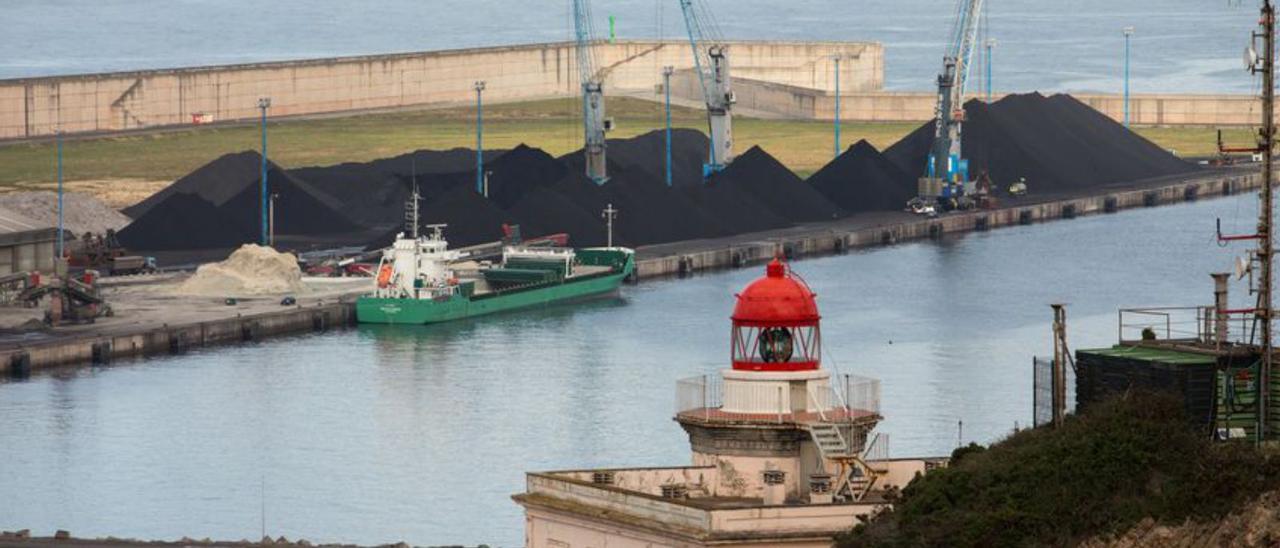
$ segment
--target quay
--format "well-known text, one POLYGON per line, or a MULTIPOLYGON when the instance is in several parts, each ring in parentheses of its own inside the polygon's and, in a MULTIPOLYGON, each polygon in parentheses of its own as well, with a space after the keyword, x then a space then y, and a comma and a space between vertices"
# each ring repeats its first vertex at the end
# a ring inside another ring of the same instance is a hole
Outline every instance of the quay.
MULTIPOLYGON (((1041 195, 1013 201, 997 209, 972 211, 927 218, 903 212, 865 213, 830 222, 807 224, 780 230, 718 238, 646 246, 637 250, 637 267, 634 282, 717 269, 737 268, 762 263, 780 253, 791 259, 953 235, 1189 201, 1244 192, 1259 187, 1261 176, 1248 167, 1211 169, 1192 175, 1113 185, 1071 195, 1041 195)), ((136 310, 122 305, 117 315, 92 324, 64 327, 48 332, 35 332, 0 336, 0 375, 19 376, 54 367, 112 363, 116 360, 183 353, 195 348, 263 340, 268 338, 343 328, 355 325, 354 300, 362 291, 348 288, 297 299, 297 305, 285 308, 272 299, 243 300, 232 307, 211 298, 191 302, 172 300, 139 304, 136 310)))

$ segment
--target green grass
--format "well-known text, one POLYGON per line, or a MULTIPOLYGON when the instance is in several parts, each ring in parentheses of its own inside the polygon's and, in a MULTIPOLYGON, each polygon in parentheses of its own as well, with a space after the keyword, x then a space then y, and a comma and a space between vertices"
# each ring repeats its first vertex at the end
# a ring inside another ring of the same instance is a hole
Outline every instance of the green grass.
MULTIPOLYGON (((451 108, 281 121, 270 124, 270 157, 287 168, 372 160, 424 148, 475 147, 474 108, 451 108)), ((170 181, 223 154, 260 147, 260 130, 254 125, 205 127, 120 136, 68 140, 64 152, 65 178, 70 181, 121 179, 148 181, 170 181)), ((557 155, 581 148, 580 105, 574 98, 485 107, 485 147, 508 148, 523 142, 557 155)), ((832 129, 830 122, 758 119, 739 116, 735 120, 735 142, 739 152, 758 144, 803 177, 825 165, 833 156, 832 129)), ((53 143, 37 143, 0 146, 0 187, 46 183, 55 180, 53 143)), ((663 105, 631 98, 612 98, 608 109, 618 125, 610 137, 629 137, 663 127, 663 105)), ((1139 129, 1139 133, 1183 155, 1207 155, 1214 149, 1213 129, 1139 129)), ((914 123, 846 123, 841 128, 845 147, 863 138, 883 150, 919 125, 914 123)), ((705 129, 705 117, 700 110, 676 107, 673 116, 674 126, 705 129)), ((1232 142, 1246 141, 1244 130, 1231 133, 1232 142)))

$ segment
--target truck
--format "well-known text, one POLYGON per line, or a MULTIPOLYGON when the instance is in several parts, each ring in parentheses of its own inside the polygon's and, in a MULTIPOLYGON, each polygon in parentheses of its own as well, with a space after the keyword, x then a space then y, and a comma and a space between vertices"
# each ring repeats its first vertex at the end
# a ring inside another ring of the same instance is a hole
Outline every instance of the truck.
POLYGON ((154 257, 148 257, 132 255, 113 257, 108 260, 108 274, 114 276, 153 273, 157 271, 156 261, 154 257))

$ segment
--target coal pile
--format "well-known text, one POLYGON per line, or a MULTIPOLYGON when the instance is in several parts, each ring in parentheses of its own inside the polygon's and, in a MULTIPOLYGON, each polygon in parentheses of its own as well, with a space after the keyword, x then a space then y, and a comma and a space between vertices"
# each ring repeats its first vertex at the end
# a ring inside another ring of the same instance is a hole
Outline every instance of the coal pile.
POLYGON ((914 178, 904 172, 884 156, 872 145, 864 140, 860 140, 827 165, 812 175, 807 182, 815 189, 846 212, 880 211, 901 209, 906 202, 916 195, 916 183, 914 178))
MULTIPOLYGON (((457 184, 474 184, 475 149, 456 148, 443 151, 420 150, 390 158, 364 163, 346 163, 324 167, 312 167, 289 170, 292 175, 311 184, 340 201, 349 217, 360 225, 370 227, 385 227, 399 223, 403 215, 404 205, 409 198, 416 180, 423 195, 436 195, 444 193, 457 184)), ((505 154, 506 150, 485 150, 484 157, 486 162, 491 162, 505 154)))
POLYGON ((256 242, 260 236, 260 230, 257 225, 251 226, 234 222, 225 212, 197 194, 189 193, 174 193, 153 204, 154 214, 142 215, 116 234, 119 240, 126 248, 136 250, 183 250, 232 248, 247 242, 256 242))
POLYGON ((793 223, 823 221, 838 218, 843 214, 840 208, 811 186, 806 184, 791 171, 757 145, 736 158, 722 171, 714 175, 706 184, 706 188, 728 187, 720 194, 734 193, 741 194, 744 201, 752 199, 777 217, 793 223))
MULTIPOLYGON (((965 155, 969 160, 971 177, 987 172, 995 184, 1002 187, 1025 177, 1032 192, 1054 192, 1078 190, 1113 183, 1133 181, 1196 171, 1198 167, 1182 160, 1070 96, 1058 95, 1048 97, 1033 94, 1013 95, 991 104, 973 100, 965 104, 966 118, 962 143, 965 155)), ((935 127, 931 121, 885 151, 885 156, 912 178, 923 175, 935 127)))
MULTIPOLYGON (((122 243, 130 248, 141 250, 203 249, 233 247, 257 240, 261 231, 260 156, 257 152, 247 151, 221 157, 198 169, 124 212, 135 220, 118 233, 122 243)), ((343 203, 269 162, 268 179, 270 190, 275 196, 275 228, 278 235, 344 234, 357 230, 358 226, 345 215, 343 203)))
MULTIPOLYGON (((606 158, 610 175, 624 171, 633 179, 645 179, 665 183, 666 169, 666 130, 656 130, 628 139, 607 139, 606 158)), ((673 128, 671 133, 672 173, 672 186, 698 185, 702 184, 702 171, 709 148, 709 139, 700 131, 684 128, 673 128)), ((574 171, 582 173, 585 169, 583 154, 580 150, 559 158, 574 171)))
MULTIPOLYGON (((458 186, 430 200, 424 200, 420 207, 420 227, 424 232, 427 224, 447 224, 445 235, 451 247, 462 247, 501 240, 503 235, 502 224, 520 224, 522 233, 528 235, 542 234, 542 229, 528 223, 523 223, 513 215, 504 211, 491 201, 476 193, 472 187, 458 186)), ((366 245, 371 250, 390 246, 397 234, 405 231, 404 223, 400 223, 366 245)))

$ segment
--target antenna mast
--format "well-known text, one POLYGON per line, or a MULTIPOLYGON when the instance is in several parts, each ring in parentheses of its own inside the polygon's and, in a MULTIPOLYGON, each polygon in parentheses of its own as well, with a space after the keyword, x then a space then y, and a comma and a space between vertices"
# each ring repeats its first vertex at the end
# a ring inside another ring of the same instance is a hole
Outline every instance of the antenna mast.
POLYGON ((1274 245, 1273 238, 1273 158, 1275 134, 1275 8, 1270 0, 1262 0, 1261 21, 1264 47, 1262 68, 1253 70, 1263 73, 1263 121, 1258 137, 1259 148, 1262 155, 1263 164, 1258 247, 1256 251, 1260 269, 1256 318, 1261 331, 1261 360, 1258 387, 1258 421, 1257 440, 1262 441, 1270 438, 1271 391, 1273 354, 1272 319, 1272 262, 1274 245))
POLYGON ((1246 59, 1247 69, 1254 74, 1262 74, 1262 122, 1256 137, 1256 148, 1220 148, 1220 152, 1253 152, 1262 157, 1262 178, 1257 232, 1253 234, 1224 236, 1218 229, 1218 241, 1223 242, 1242 240, 1257 240, 1257 248, 1251 251, 1253 261, 1257 263, 1258 276, 1253 279, 1251 290, 1258 297, 1253 309, 1226 311, 1233 313, 1253 313, 1254 325, 1260 337, 1256 398, 1257 413, 1254 436, 1256 442, 1261 443, 1271 438, 1271 416, 1275 402, 1271 401, 1274 392, 1272 388, 1274 343, 1272 330, 1273 302, 1272 288, 1273 278, 1274 222, 1273 203, 1275 126, 1275 41, 1276 23, 1275 8, 1271 0, 1263 0, 1259 24, 1262 30, 1253 32, 1246 59), (1258 53, 1257 42, 1262 39, 1262 51, 1258 53))

